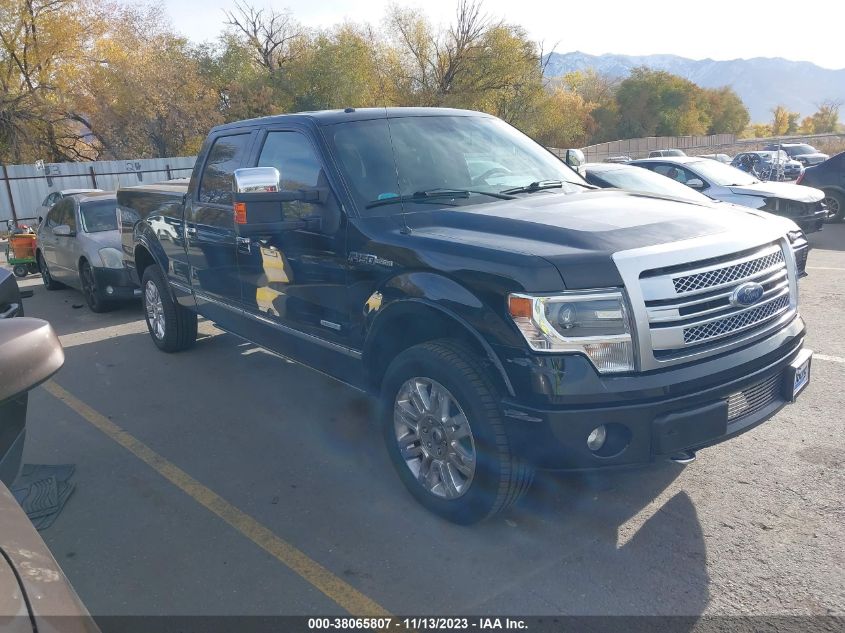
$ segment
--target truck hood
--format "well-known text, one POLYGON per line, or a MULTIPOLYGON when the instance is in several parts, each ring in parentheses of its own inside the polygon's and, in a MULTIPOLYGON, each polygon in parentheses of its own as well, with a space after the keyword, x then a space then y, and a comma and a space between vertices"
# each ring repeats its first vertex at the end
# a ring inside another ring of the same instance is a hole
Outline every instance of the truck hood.
POLYGON ((773 229, 770 218, 738 210, 734 206, 701 205, 674 199, 613 190, 593 190, 577 194, 537 193, 513 200, 406 214, 405 221, 415 237, 475 246, 495 251, 506 251, 541 257, 557 268, 567 289, 619 286, 622 280, 612 258, 614 252, 692 239, 714 234, 740 231, 757 232, 764 228, 773 229))
POLYGON ((806 203, 813 203, 821 201, 824 197, 824 193, 820 190, 809 187, 789 183, 777 182, 762 182, 751 185, 730 187, 730 190, 737 195, 751 195, 763 197, 772 197, 806 203))

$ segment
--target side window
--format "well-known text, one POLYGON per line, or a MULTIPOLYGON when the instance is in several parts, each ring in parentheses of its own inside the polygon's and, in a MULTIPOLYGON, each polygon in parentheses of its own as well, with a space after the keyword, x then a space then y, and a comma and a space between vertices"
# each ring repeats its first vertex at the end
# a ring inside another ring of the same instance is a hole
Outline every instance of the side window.
MULTIPOLYGON (((280 171, 282 186, 286 189, 309 189, 317 187, 320 183, 322 167, 318 157, 307 137, 298 132, 268 132, 257 163, 259 167, 275 167, 280 171)), ((286 217, 303 218, 319 214, 320 210, 313 204, 299 201, 285 203, 285 213, 286 217)))
POLYGON ((71 226, 71 222, 73 206, 73 202, 71 198, 66 198, 54 206, 50 214, 53 221, 52 228, 56 226, 65 225, 71 226))
POLYGON ((217 138, 210 149, 201 177, 199 192, 199 201, 215 204, 232 204, 232 176, 234 171, 242 165, 243 157, 247 151, 250 133, 231 136, 225 136, 217 138))
POLYGON ((68 198, 63 205, 64 210, 63 213, 63 223, 68 225, 73 232, 77 232, 77 220, 76 205, 73 198, 68 198))

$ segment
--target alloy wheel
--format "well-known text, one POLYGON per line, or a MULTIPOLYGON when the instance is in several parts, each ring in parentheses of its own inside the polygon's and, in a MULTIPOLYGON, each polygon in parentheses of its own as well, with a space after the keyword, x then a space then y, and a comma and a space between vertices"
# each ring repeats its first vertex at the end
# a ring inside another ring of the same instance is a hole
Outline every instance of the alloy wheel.
POLYGON ((148 323, 153 334, 158 340, 163 340, 165 335, 165 317, 162 299, 157 286, 151 281, 147 281, 144 293, 144 304, 148 323))
POLYGON ((434 496, 447 499, 453 499, 463 496, 469 489, 475 473, 477 457, 475 443, 468 419, 454 396, 441 384, 429 378, 413 377, 405 382, 399 390, 394 402, 394 424, 395 438, 403 460, 420 485, 434 496))

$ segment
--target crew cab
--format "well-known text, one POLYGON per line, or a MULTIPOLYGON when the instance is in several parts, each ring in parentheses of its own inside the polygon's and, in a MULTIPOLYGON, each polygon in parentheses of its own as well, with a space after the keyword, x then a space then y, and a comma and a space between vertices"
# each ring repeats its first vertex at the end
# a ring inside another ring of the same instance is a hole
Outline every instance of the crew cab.
POLYGON ((528 489, 535 469, 578 470, 644 465, 661 459, 692 460, 696 451, 754 428, 797 397, 809 382, 811 351, 804 348, 805 325, 798 311, 797 273, 792 241, 805 239, 779 219, 697 206, 677 199, 593 187, 542 146, 493 116, 469 111, 423 108, 382 108, 291 114, 232 123, 213 128, 200 153, 190 180, 120 189, 117 196, 125 265, 141 287, 146 320, 153 342, 164 352, 182 351, 195 344, 198 314, 241 337, 322 372, 377 397, 385 445, 402 481, 418 502, 451 521, 470 524, 505 509, 528 489), (164 222, 175 230, 164 234, 157 228, 164 222))

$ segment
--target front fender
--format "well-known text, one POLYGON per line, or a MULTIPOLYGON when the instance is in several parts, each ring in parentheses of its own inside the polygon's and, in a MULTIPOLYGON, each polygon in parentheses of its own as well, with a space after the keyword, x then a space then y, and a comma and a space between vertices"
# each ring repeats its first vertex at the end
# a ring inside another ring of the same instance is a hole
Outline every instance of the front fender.
MULTIPOLYGON (((523 341, 514 327, 505 319, 503 298, 501 310, 497 310, 461 284, 445 276, 426 272, 411 272, 398 275, 386 281, 380 289, 372 295, 365 306, 365 333, 364 356, 368 356, 383 340, 379 333, 384 332, 388 324, 398 319, 424 318, 427 310, 432 310, 454 324, 456 336, 467 335, 482 348, 491 363, 501 375, 503 383, 510 394, 514 395, 513 388, 501 361, 491 345, 491 340, 501 345, 522 346, 523 341)), ((493 292, 493 296, 501 298, 500 294, 493 292)))

